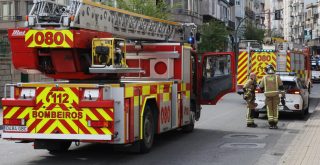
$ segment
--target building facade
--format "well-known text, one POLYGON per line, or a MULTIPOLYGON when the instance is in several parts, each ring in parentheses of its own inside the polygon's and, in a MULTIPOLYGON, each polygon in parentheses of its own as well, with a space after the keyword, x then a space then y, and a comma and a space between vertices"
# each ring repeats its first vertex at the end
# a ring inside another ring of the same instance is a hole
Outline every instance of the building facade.
POLYGON ((304 38, 306 43, 308 43, 314 40, 318 39, 318 24, 317 24, 319 16, 318 13, 318 4, 316 3, 311 3, 306 5, 305 18, 305 25, 304 38))
POLYGON ((304 39, 306 46, 310 47, 310 49, 313 55, 319 55, 320 53, 320 39, 319 34, 320 36, 319 23, 319 17, 320 7, 318 3, 308 3, 310 4, 306 4, 305 17, 305 22, 304 39))
MULTIPOLYGON (((214 20, 218 21, 224 24, 227 28, 228 29, 233 32, 234 31, 236 27, 235 20, 235 1, 233 0, 218 0, 214 1, 210 0, 202 0, 201 3, 201 14, 203 18, 203 22, 205 23, 214 20)), ((226 43, 225 51, 231 51, 233 47, 234 38, 233 34, 228 37, 227 45, 226 43)))
POLYGON ((304 29, 305 25, 304 6, 304 0, 285 0, 287 1, 283 1, 284 9, 283 7, 284 15, 283 20, 284 26, 283 30, 284 34, 284 39, 290 42, 292 42, 298 44, 303 44, 304 42, 304 29))
POLYGON ((272 37, 283 38, 284 36, 284 24, 283 20, 284 8, 284 1, 282 0, 272 0, 270 4, 270 10, 268 11, 267 12, 269 19, 270 24, 268 29, 270 33, 268 34, 272 37))
POLYGON ((246 21, 248 23, 250 22, 254 24, 256 27, 261 29, 265 29, 264 21, 265 19, 265 0, 246 0, 245 3, 245 17, 247 18, 246 21))

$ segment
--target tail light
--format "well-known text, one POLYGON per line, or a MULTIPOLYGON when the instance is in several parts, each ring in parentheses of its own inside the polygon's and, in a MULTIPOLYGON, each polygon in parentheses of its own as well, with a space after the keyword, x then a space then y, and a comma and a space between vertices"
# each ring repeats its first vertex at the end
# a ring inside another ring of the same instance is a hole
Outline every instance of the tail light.
POLYGON ((300 94, 300 90, 288 90, 287 93, 290 94, 300 94))
POLYGON ((8 125, 21 126, 22 124, 22 126, 26 125, 25 119, 3 119, 3 123, 4 125, 8 125))
POLYGON ((255 91, 255 93, 263 93, 261 89, 259 88, 258 87, 255 91))
POLYGON ((237 85, 238 90, 241 89, 243 89, 243 85, 237 85))
POLYGON ((299 104, 295 104, 294 107, 297 109, 299 109, 299 104))
POLYGON ((29 21, 29 18, 27 14, 25 17, 26 21, 29 21))
POLYGON ((95 127, 99 128, 104 127, 109 127, 110 124, 109 121, 102 121, 92 120, 88 120, 88 126, 91 127, 95 127))
POLYGON ((97 101, 98 99, 99 97, 100 99, 100 91, 101 90, 97 89, 93 88, 95 89, 83 89, 83 93, 82 100, 89 101, 97 101))

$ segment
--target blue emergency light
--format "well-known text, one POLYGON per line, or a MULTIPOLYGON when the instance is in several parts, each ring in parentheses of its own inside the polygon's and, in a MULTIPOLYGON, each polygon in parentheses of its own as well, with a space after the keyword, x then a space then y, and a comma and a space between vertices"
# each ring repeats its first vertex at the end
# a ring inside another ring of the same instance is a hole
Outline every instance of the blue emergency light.
POLYGON ((190 44, 194 44, 195 42, 195 40, 193 36, 190 36, 188 39, 188 43, 190 44))

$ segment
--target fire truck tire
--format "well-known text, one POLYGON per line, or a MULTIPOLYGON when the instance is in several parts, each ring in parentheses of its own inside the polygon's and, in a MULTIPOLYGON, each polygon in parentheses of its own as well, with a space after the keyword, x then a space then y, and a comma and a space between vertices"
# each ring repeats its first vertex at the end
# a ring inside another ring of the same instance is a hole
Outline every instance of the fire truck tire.
POLYGON ((192 116, 191 114, 190 124, 183 126, 182 129, 183 132, 188 133, 192 132, 194 129, 195 118, 195 114, 192 110, 191 112, 192 116))
POLYGON ((143 138, 140 142, 140 153, 146 153, 150 151, 152 147, 154 139, 155 129, 154 124, 154 120, 152 112, 150 106, 147 105, 145 108, 145 111, 143 119, 143 138))
POLYGON ((53 143, 49 145, 52 147, 48 148, 46 149, 48 150, 50 154, 55 155, 61 154, 67 152, 69 148, 71 145, 72 141, 64 141, 61 140, 57 141, 51 142, 53 143))

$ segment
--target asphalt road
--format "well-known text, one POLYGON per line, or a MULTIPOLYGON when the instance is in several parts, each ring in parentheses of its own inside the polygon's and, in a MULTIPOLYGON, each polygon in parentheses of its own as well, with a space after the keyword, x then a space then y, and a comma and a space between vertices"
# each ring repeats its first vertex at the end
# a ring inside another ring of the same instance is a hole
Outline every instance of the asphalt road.
MULTIPOLYGON (((82 144, 78 147, 73 145, 68 153, 60 156, 55 156, 51 155, 45 150, 33 150, 33 143, 17 143, 10 141, 0 140, 0 164, 56 164, 92 164, 96 165, 103 164, 118 164, 169 165, 173 164, 194 165, 210 164, 217 165, 227 165, 276 164, 279 160, 292 140, 302 128, 303 123, 307 120, 308 116, 302 120, 293 115, 281 115, 278 130, 269 130, 265 115, 260 115, 260 118, 254 121, 258 124, 258 128, 247 128, 245 121, 246 108, 241 96, 234 94, 227 94, 216 106, 203 106, 201 117, 197 123, 194 132, 187 134, 178 131, 174 131, 156 136, 154 147, 150 153, 143 155, 130 151, 130 148, 124 148, 118 149, 106 144, 82 144)), ((312 112, 319 103, 320 93, 320 84, 315 84, 311 96, 310 111, 312 112)))

